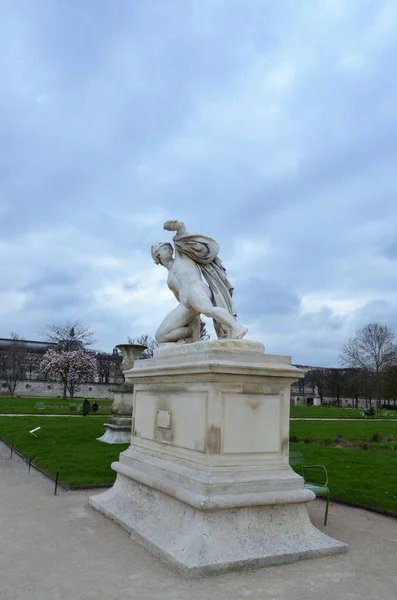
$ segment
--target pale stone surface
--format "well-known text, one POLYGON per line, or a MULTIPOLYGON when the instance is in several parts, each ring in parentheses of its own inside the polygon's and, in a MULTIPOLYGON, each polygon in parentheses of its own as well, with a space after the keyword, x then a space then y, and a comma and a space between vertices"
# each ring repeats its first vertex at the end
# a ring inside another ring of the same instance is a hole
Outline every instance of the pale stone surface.
POLYGON ((289 467, 289 420, 290 384, 304 374, 292 366, 290 357, 266 355, 262 344, 243 340, 220 340, 184 345, 168 345, 158 349, 152 359, 138 362, 125 374, 128 382, 134 382, 133 427, 131 445, 111 467, 118 473, 113 489, 90 499, 92 505, 115 520, 164 559, 183 569, 199 573, 226 570, 231 567, 273 564, 344 550, 344 545, 319 533, 307 518, 306 503, 314 498, 314 494, 304 488, 302 479, 289 467), (169 427, 159 427, 159 410, 170 413, 169 427))
POLYGON ((237 569, 277 565, 298 560, 339 553, 345 551, 345 545, 323 534, 311 524, 305 504, 297 503, 203 511, 119 474, 113 489, 90 499, 90 504, 114 520, 130 533, 132 538, 138 541, 170 565, 191 576, 205 575, 237 569))
POLYGON ((136 360, 140 357, 147 348, 145 345, 135 344, 120 344, 116 346, 122 353, 122 359, 121 368, 122 372, 133 368, 134 362, 136 360))
POLYGON ((89 493, 85 490, 70 492, 58 491, 57 497, 53 495, 53 483, 36 470, 28 471, 26 463, 15 454, 11 461, 9 449, 0 443, 1 498, 0 507, 0 561, 2 572, 0 579, 0 599, 6 600, 278 600, 394 600, 396 592, 397 519, 354 507, 332 503, 327 527, 323 528, 324 502, 319 499, 308 504, 311 521, 323 531, 349 544, 350 552, 341 554, 256 570, 230 572, 220 575, 191 580, 161 562, 141 544, 135 541, 120 527, 87 506, 89 493))
POLYGON ((105 425, 105 433, 100 437, 96 439, 101 442, 110 444, 127 443, 131 443, 132 416, 133 406, 133 385, 124 383, 114 390, 114 400, 111 409, 111 415, 105 425))
POLYGON ((161 264, 169 271, 167 284, 180 304, 163 320, 156 333, 156 340, 160 343, 173 343, 182 341, 189 343, 198 341, 200 332, 200 323, 199 319, 200 313, 213 319, 215 328, 218 338, 243 338, 247 332, 246 328, 237 323, 235 307, 232 299, 233 288, 227 278, 226 271, 218 257, 219 247, 216 241, 209 237, 187 233, 184 224, 176 220, 164 223, 164 229, 177 232, 173 239, 174 247, 168 242, 155 244, 152 248, 152 257, 156 264, 161 264))
POLYGON ((104 423, 106 429, 104 434, 96 440, 104 443, 113 444, 131 443, 131 427, 132 417, 126 426, 124 427, 113 425, 110 423, 104 423))

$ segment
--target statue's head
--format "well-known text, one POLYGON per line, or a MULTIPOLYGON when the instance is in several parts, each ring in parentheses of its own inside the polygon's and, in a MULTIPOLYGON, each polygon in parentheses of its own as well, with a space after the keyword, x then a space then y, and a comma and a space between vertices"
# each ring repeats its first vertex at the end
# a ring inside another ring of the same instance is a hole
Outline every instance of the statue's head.
POLYGON ((151 247, 151 251, 152 257, 155 263, 164 265, 168 262, 173 258, 173 247, 170 243, 166 242, 162 242, 156 244, 151 247))

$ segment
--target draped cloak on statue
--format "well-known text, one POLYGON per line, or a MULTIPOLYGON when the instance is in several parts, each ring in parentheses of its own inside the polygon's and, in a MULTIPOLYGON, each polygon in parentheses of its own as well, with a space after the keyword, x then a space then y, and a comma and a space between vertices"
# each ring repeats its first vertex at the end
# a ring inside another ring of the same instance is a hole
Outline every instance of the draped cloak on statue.
MULTIPOLYGON (((190 257, 193 261, 197 263, 203 276, 209 287, 211 292, 211 299, 213 306, 223 308, 236 318, 237 316, 233 300, 232 301, 233 287, 228 280, 226 270, 218 256, 219 248, 218 244, 214 239, 205 236, 186 233, 175 234, 173 239, 176 250, 190 257)), ((231 337, 230 327, 221 324, 214 320, 214 327, 218 338, 226 338, 231 337)))

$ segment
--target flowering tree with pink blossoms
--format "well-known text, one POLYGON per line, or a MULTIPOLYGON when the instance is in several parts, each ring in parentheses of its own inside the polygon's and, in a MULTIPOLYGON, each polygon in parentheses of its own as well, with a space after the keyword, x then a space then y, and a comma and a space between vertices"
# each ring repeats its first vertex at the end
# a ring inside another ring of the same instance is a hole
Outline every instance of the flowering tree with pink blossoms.
POLYGON ((40 370, 47 375, 62 382, 69 393, 71 401, 73 400, 75 392, 79 389, 80 384, 86 382, 93 380, 97 372, 97 362, 95 358, 83 350, 62 351, 48 350, 44 355, 40 365, 40 370))

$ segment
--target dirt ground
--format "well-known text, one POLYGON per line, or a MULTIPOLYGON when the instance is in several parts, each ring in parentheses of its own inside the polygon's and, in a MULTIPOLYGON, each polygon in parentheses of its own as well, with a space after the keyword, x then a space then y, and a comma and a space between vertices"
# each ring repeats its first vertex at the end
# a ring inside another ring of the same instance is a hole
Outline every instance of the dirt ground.
POLYGON ((310 503, 309 512, 314 524, 329 535, 350 545, 347 553, 331 557, 314 559, 281 566, 192 580, 186 580, 156 559, 118 526, 88 506, 88 497, 96 492, 61 492, 55 498, 52 483, 34 470, 28 475, 27 465, 15 455, 10 461, 8 449, 0 443, 0 596, 1 600, 206 600, 308 600, 395 600, 397 596, 397 520, 360 509, 331 504, 328 527, 322 528, 324 504, 321 500, 310 503))

